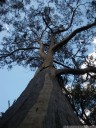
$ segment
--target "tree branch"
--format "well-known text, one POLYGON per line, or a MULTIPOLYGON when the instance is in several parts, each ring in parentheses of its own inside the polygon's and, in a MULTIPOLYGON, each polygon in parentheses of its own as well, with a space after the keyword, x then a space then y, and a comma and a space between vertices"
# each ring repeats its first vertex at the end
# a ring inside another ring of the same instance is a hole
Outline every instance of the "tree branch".
POLYGON ((42 16, 44 22, 46 26, 47 27, 48 27, 52 34, 53 32, 53 31, 48 24, 44 17, 42 16))
POLYGON ((91 24, 89 24, 80 28, 78 28, 75 30, 69 35, 64 39, 53 47, 53 51, 57 51, 58 50, 64 45, 68 43, 68 41, 72 39, 76 34, 86 30, 94 26, 96 26, 96 21, 95 21, 91 24))
POLYGON ((67 68, 71 68, 55 60, 53 62, 62 66, 67 68))
MULTIPOLYGON (((70 28, 73 22, 73 20, 75 16, 76 11, 80 5, 85 5, 83 4, 79 4, 78 6, 79 0, 77 0, 77 5, 75 9, 73 10, 72 6, 69 6, 70 10, 71 9, 72 14, 69 24, 68 22, 68 26, 66 28, 62 28, 60 31, 58 28, 58 30, 54 32, 54 34, 58 34, 66 31, 70 28)), ((87 1, 86 3, 88 3, 87 1)))
POLYGON ((54 32, 54 34, 58 34, 66 31, 70 28, 73 22, 74 17, 75 15, 75 11, 76 13, 77 8, 75 8, 72 13, 72 16, 69 23, 67 28, 63 28, 60 30, 59 28, 58 30, 54 32))
POLYGON ((40 48, 34 47, 30 47, 28 48, 20 48, 8 53, 9 54, 0 54, 0 59, 5 58, 12 55, 13 54, 18 51, 25 51, 23 50, 27 51, 26 50, 38 49, 40 48))
POLYGON ((76 68, 79 68, 79 66, 74 57, 71 57, 72 61, 76 68))
POLYGON ((93 72, 91 73, 96 73, 96 67, 87 67, 89 68, 80 69, 76 69, 68 68, 60 69, 56 70, 56 75, 69 74, 78 75, 82 75, 86 73, 93 72))
POLYGON ((45 57, 46 59, 46 53, 44 52, 45 46, 42 42, 40 45, 40 55, 44 61, 45 57))
POLYGON ((40 55, 43 60, 46 58, 46 54, 44 50, 45 50, 45 48, 46 44, 43 44, 43 43, 39 37, 38 42, 40 45, 40 55))
POLYGON ((52 52, 52 48, 54 47, 55 38, 54 40, 54 35, 55 34, 51 33, 50 37, 50 41, 49 52, 51 50, 52 52))

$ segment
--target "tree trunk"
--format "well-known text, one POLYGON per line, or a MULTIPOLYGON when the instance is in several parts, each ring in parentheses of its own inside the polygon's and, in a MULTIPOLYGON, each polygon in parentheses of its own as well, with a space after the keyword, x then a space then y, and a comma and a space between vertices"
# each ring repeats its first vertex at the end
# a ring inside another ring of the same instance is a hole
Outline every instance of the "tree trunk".
POLYGON ((14 104, 8 109, 0 120, 0 128, 62 128, 67 125, 82 125, 79 120, 77 116, 74 113, 68 101, 62 92, 56 77, 54 74, 54 69, 52 69, 46 68, 39 72, 30 82, 26 88, 14 104))

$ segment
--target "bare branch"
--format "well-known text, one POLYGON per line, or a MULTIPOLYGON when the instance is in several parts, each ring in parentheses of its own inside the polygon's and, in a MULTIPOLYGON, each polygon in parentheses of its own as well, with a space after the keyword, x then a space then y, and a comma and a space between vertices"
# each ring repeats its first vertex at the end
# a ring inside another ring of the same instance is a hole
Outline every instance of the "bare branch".
POLYGON ((69 40, 71 40, 76 34, 86 30, 92 27, 96 26, 96 21, 91 24, 89 24, 85 26, 78 28, 75 30, 69 35, 64 39, 57 44, 53 47, 53 51, 55 51, 59 50, 62 46, 67 44, 69 40))
POLYGON ((56 72, 57 75, 61 74, 60 75, 64 74, 68 74, 79 75, 84 75, 82 74, 93 72, 91 73, 96 73, 96 67, 87 67, 89 68, 79 69, 71 69, 73 68, 67 69, 69 68, 60 69, 59 68, 56 72))

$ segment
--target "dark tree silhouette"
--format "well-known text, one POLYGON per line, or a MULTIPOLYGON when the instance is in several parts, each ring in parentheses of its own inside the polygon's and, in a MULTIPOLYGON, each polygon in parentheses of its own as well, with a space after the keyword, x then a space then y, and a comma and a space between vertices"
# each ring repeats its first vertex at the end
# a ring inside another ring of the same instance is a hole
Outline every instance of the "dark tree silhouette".
POLYGON ((92 125, 96 124, 96 90, 95 86, 96 78, 96 67, 95 63, 96 59, 91 55, 90 57, 88 54, 88 50, 92 42, 96 35, 96 19, 95 15, 96 7, 96 2, 88 0, 48 0, 47 3, 43 0, 39 1, 33 0, 34 1, 28 0, 5 0, 7 1, 0 0, 0 15, 1 19, 0 26, 0 32, 2 38, 0 42, 0 67, 8 66, 8 68, 12 68, 12 66, 17 64, 26 67, 30 67, 31 71, 37 69, 37 70, 33 79, 31 80, 26 88, 17 100, 5 113, 0 120, 0 128, 33 128, 62 128, 67 125, 80 125, 84 124, 88 125, 92 125), (86 68, 82 68, 83 65, 86 68))

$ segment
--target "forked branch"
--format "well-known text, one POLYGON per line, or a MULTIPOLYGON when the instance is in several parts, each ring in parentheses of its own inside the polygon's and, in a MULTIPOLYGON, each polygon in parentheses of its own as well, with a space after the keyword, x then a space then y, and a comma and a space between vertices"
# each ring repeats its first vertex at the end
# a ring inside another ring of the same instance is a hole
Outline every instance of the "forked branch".
POLYGON ((92 27, 96 26, 96 21, 94 21, 94 22, 85 26, 78 28, 75 30, 69 35, 64 39, 57 44, 53 47, 53 51, 56 51, 60 49, 61 47, 62 49, 62 46, 67 44, 69 40, 71 40, 76 34, 86 30, 92 27))

